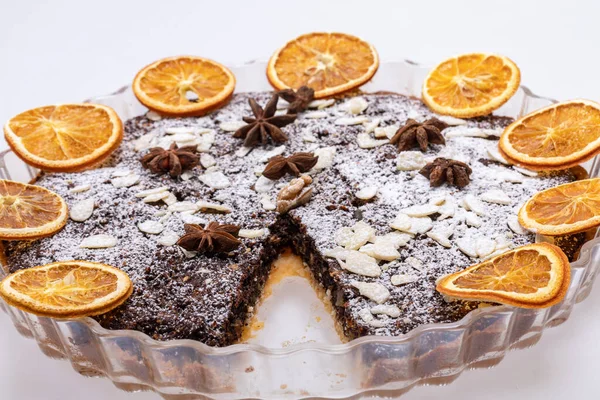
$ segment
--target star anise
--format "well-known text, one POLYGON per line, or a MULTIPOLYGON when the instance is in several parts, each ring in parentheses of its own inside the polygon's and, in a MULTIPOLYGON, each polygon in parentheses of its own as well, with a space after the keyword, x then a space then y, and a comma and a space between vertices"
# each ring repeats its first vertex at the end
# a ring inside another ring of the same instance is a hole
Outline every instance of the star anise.
POLYGON ((196 154, 196 146, 189 146, 178 148, 177 144, 173 143, 168 150, 160 147, 151 148, 147 154, 143 156, 140 160, 143 166, 155 173, 162 173, 167 172, 173 177, 180 176, 184 170, 188 170, 193 168, 199 164, 199 155, 196 154))
POLYGON ((211 254, 221 252, 230 252, 236 249, 242 243, 237 237, 240 227, 230 224, 220 224, 217 222, 211 222, 204 228, 199 225, 193 224, 184 224, 185 233, 177 242, 176 244, 189 251, 196 251, 200 253, 211 254))
POLYGON ((445 144, 445 139, 441 132, 449 126, 436 118, 432 118, 422 123, 420 123, 412 119, 408 119, 405 125, 398 130, 390 140, 390 143, 396 144, 400 152, 405 151, 417 146, 419 147, 421 151, 426 151, 429 144, 445 144))
POLYGON ((243 126, 235 132, 234 137, 239 138, 245 138, 244 146, 251 147, 260 142, 265 145, 270 137, 274 143, 282 143, 287 141, 287 137, 280 128, 293 122, 296 118, 296 114, 279 115, 275 116, 278 99, 278 95, 274 94, 264 108, 261 108, 254 99, 249 99, 250 106, 255 117, 243 117, 243 119, 248 125, 243 126))
POLYGON ((267 178, 274 180, 280 179, 288 173, 297 176, 304 172, 308 171, 315 166, 318 160, 318 156, 314 156, 314 153, 299 152, 287 157, 280 155, 276 156, 270 159, 262 174, 267 178))
POLYGON ((420 174, 430 179, 430 186, 435 187, 442 185, 444 182, 462 188, 469 184, 472 171, 468 165, 462 162, 450 159, 442 158, 436 158, 434 161, 427 164, 419 172, 420 174))
POLYGON ((303 86, 295 91, 292 89, 285 89, 278 92, 278 95, 289 103, 287 111, 288 114, 296 114, 301 112, 307 109, 310 102, 314 100, 314 90, 306 86, 303 86))

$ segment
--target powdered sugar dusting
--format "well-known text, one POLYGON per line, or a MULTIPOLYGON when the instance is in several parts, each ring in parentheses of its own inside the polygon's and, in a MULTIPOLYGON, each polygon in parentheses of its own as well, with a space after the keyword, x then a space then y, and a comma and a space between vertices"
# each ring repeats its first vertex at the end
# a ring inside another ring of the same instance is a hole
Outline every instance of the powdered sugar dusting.
MULTIPOLYGON (((158 339, 192 338, 214 345, 228 344, 236 338, 226 336, 241 296, 251 290, 258 291, 258 260, 268 249, 269 236, 245 235, 242 246, 230 255, 211 257, 186 252, 173 245, 176 235, 182 235, 184 221, 233 223, 248 231, 265 230, 277 220, 277 214, 267 204, 292 177, 286 177, 255 190, 257 175, 277 146, 256 147, 239 157, 242 141, 232 137, 231 132, 250 111, 247 100, 250 95, 264 105, 271 93, 236 94, 227 106, 201 118, 165 118, 157 120, 139 117, 125 123, 125 143, 101 168, 74 174, 47 174, 40 177, 39 184, 57 192, 71 205, 85 198, 71 189, 90 185, 84 196, 96 199, 93 214, 83 222, 70 222, 54 237, 32 242, 9 242, 5 246, 11 270, 62 260, 81 259, 102 262, 121 268, 130 275, 135 287, 133 295, 121 308, 97 319, 106 327, 141 330, 158 339), (166 175, 156 175, 142 168, 138 160, 145 152, 137 139, 144 137, 161 138, 178 127, 190 132, 214 130, 214 144, 203 148, 209 179, 201 165, 188 173, 185 180, 176 180, 166 175), (112 235, 118 240, 114 247, 95 249, 80 248, 79 244, 86 237, 99 234, 112 235), (163 187, 176 198, 170 211, 163 200, 147 204, 138 193, 163 187), (232 212, 215 214, 208 208, 177 211, 181 202, 226 205, 232 212), (141 222, 152 232, 158 232, 157 226, 146 221, 160 223, 164 228, 159 234, 147 233, 137 227, 141 222), (115 171, 131 171, 129 175, 114 177, 115 171)), ((411 114, 429 118, 434 116, 420 101, 397 95, 362 95, 369 107, 361 111, 359 125, 338 124, 340 120, 356 122, 356 117, 338 101, 321 111, 318 120, 302 112, 295 123, 282 128, 290 139, 281 150, 286 156, 295 152, 328 149, 319 167, 312 171, 314 193, 309 204, 290 211, 290 216, 300 219, 320 252, 335 248, 334 236, 337 231, 363 220, 381 236, 394 231, 389 225, 402 209, 432 204, 431 200, 449 196, 457 207, 442 221, 433 213, 433 231, 452 232, 449 238, 451 247, 446 248, 424 234, 417 234, 398 249, 401 257, 388 263, 380 262, 381 274, 369 277, 342 270, 335 260, 329 259, 340 284, 345 306, 365 334, 398 335, 424 323, 456 321, 478 304, 460 302, 446 303, 435 290, 435 281, 439 276, 456 271, 475 262, 458 248, 456 241, 469 235, 483 234, 490 238, 512 235, 507 223, 508 216, 517 214, 514 207, 538 191, 574 179, 568 174, 552 177, 522 176, 522 182, 510 182, 502 178, 502 172, 516 172, 512 167, 488 159, 487 146, 496 143, 496 137, 449 136, 446 146, 433 145, 423 156, 428 162, 440 156, 468 163, 473 170, 472 182, 463 190, 445 185, 434 189, 417 170, 398 170, 396 149, 391 143, 369 148, 360 148, 357 138, 377 118, 380 127, 402 125, 411 114), (481 227, 469 226, 462 201, 466 194, 478 197, 491 190, 503 191, 512 201, 510 205, 486 203, 486 215, 479 216, 481 227), (367 324, 358 312, 375 308, 376 303, 358 292, 356 282, 375 283, 379 293, 390 294, 376 297, 392 315, 386 324, 367 324), (376 197, 355 195, 367 187, 377 187, 376 197), (408 276, 407 283, 395 286, 391 276, 408 276), (408 261, 412 257, 422 262, 422 270, 414 269, 408 261), (308 135, 315 140, 303 140, 308 135)), ((511 121, 505 118, 478 118, 452 129, 483 129, 486 133, 499 131, 511 121)), ((533 242, 533 235, 516 233, 511 242, 517 245, 533 242)))

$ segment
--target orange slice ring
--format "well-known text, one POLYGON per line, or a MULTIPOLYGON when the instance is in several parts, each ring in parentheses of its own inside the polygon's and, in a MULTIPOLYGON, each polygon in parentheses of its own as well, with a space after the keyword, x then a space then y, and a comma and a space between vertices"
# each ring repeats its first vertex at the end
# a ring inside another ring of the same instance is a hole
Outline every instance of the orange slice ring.
POLYGON ((58 172, 73 172, 90 168, 104 161, 121 143, 123 136, 123 126, 120 118, 112 108, 97 104, 65 104, 41 107, 26 111, 10 119, 4 126, 5 139, 13 151, 24 161, 28 164, 43 170, 58 172))
POLYGON ((315 98, 323 98, 339 94, 361 86, 372 78, 379 66, 379 57, 374 47, 368 43, 354 36, 342 33, 310 33, 298 37, 290 41, 272 55, 267 66, 267 77, 272 86, 279 90, 291 88, 296 89, 302 86, 308 86, 315 90, 315 98))
POLYGON ((520 71, 516 64, 508 58, 504 56, 486 53, 472 53, 457 56, 445 60, 432 69, 425 79, 422 90, 423 101, 435 112, 460 118, 468 118, 487 115, 497 109, 509 100, 518 89, 520 82, 520 71))
POLYGON ((193 56, 176 56, 162 59, 148 65, 138 72, 133 81, 133 90, 135 95, 142 104, 151 109, 163 114, 177 116, 196 116, 205 114, 224 105, 230 98, 235 88, 236 80, 232 72, 224 66, 212 60, 193 56))
POLYGON ((549 307, 560 302, 566 294, 570 281, 570 265, 566 256, 559 247, 546 243, 536 243, 517 248, 453 274, 442 277, 438 282, 436 289, 442 294, 456 298, 473 301, 484 301, 505 304, 525 308, 542 308, 549 307))

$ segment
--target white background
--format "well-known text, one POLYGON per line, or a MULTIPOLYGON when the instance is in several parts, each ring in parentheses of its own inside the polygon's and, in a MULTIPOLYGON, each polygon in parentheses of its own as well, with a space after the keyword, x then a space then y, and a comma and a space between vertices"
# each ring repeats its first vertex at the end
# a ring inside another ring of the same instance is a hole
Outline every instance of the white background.
MULTIPOLYGON (((552 0, 540 1, 460 1, 456 0, 392 2, 370 0, 354 1, 312 1, 308 0, 260 2, 204 1, 32 1, 0 0, 0 122, 31 107, 60 102, 71 102, 108 92, 130 82, 138 69, 153 60, 170 55, 189 54, 205 56, 227 64, 234 64, 257 58, 265 59, 287 40, 305 32, 320 30, 337 30, 361 36, 375 45, 383 61, 407 58, 431 65, 447 56, 470 51, 498 52, 511 57, 521 68, 523 82, 537 93, 563 100, 579 97, 600 101, 599 1, 552 0)), ((595 288, 590 297, 576 308, 570 319, 562 326, 549 330, 534 348, 510 353, 496 368, 467 372, 448 387, 419 387, 408 393, 404 399, 546 399, 599 399, 597 379, 600 354, 600 288, 595 288)), ((88 400, 157 399, 157 395, 150 393, 127 394, 116 389, 108 380, 84 378, 75 373, 67 362, 48 359, 38 350, 34 342, 18 336, 6 315, 0 313, 0 399, 88 400)))

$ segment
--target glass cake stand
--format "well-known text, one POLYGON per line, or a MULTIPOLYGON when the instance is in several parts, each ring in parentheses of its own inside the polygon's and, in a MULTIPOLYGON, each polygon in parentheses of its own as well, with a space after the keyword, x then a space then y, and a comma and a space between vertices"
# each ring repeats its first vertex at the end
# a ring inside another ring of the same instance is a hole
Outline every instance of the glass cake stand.
MULTIPOLYGON (((561 303, 550 308, 537 310, 500 306, 477 309, 458 322, 424 325, 400 337, 363 337, 345 344, 329 345, 314 343, 293 344, 285 348, 271 348, 253 344, 238 344, 216 349, 192 340, 155 341, 141 332, 130 330, 111 331, 103 328, 91 318, 61 321, 29 314, 0 301, 0 306, 10 317, 20 334, 35 339, 44 353, 51 357, 68 359, 76 371, 85 376, 105 376, 124 391, 152 390, 169 399, 274 397, 281 398, 302 398, 309 397, 346 398, 361 394, 398 395, 419 384, 444 384, 452 381, 465 369, 492 366, 499 362, 509 349, 531 346, 539 340, 545 328, 558 325, 568 318, 574 305, 588 296, 600 266, 600 237, 583 245, 579 259, 571 264, 572 276, 567 295, 561 303)), ((362 88, 365 92, 390 91, 419 97, 427 69, 409 61, 382 63, 374 79, 362 88)), ((113 107, 124 121, 147 112, 126 86, 114 93, 88 100, 113 107)), ((272 90, 265 77, 266 62, 252 62, 232 69, 237 77, 237 92, 272 90)), ((534 95, 524 86, 497 114, 519 117, 555 101, 534 95)), ((0 154, 0 178, 31 182, 38 171, 25 165, 10 150, 0 154)), ((597 157, 587 169, 591 177, 599 176, 600 163, 597 157)), ((6 273, 0 267, 0 278, 6 273)))

